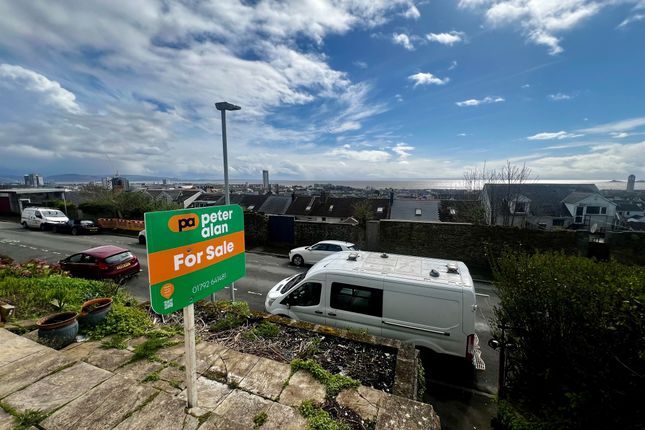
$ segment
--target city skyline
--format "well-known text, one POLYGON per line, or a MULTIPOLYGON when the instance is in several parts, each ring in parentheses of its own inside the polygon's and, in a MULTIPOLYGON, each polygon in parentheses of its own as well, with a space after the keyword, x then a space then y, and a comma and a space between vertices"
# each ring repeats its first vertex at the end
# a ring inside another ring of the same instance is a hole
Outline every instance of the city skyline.
POLYGON ((0 176, 37 172, 45 176, 66 173, 94 174, 106 172, 188 178, 216 178, 222 174, 221 124, 213 103, 226 100, 243 108, 227 116, 231 179, 260 177, 268 169, 272 180, 361 180, 432 178, 458 178, 469 168, 500 168, 505 160, 529 166, 539 179, 568 178, 573 180, 641 178, 645 176, 645 113, 643 109, 645 57, 639 42, 645 39, 645 4, 642 0, 533 2, 525 0, 464 0, 452 2, 376 1, 289 1, 147 2, 73 3, 0 2, 0 176))

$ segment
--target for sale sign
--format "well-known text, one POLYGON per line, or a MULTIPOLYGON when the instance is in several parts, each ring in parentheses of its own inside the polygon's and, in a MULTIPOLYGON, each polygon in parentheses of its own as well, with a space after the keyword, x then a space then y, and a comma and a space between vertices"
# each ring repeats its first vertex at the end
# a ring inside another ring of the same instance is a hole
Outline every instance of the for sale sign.
POLYGON ((145 221, 148 257, 148 268, 151 304, 154 311, 160 314, 172 313, 212 294, 244 276, 245 272, 244 220, 242 207, 236 205, 210 207, 158 212, 145 213, 145 221))

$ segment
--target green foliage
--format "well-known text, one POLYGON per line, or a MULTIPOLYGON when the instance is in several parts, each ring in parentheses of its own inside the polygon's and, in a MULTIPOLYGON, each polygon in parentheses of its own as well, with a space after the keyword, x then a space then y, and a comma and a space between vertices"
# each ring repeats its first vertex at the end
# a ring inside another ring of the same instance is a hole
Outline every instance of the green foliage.
POLYGON ((251 312, 248 303, 244 301, 232 301, 221 300, 214 302, 214 306, 222 313, 230 313, 241 316, 247 318, 251 317, 251 312))
POLYGON ((160 378, 160 373, 158 370, 147 375, 143 380, 143 382, 151 382, 158 381, 160 378))
POLYGON ((280 328, 275 324, 268 321, 263 320, 251 330, 244 335, 248 338, 263 338, 268 339, 277 337, 280 333, 280 328))
POLYGON ((501 323, 506 322, 511 328, 506 331, 507 342, 515 346, 508 352, 508 380, 509 400, 515 405, 525 405, 525 409, 536 416, 536 421, 557 422, 557 428, 639 428, 641 417, 633 411, 642 410, 642 380, 645 370, 645 270, 641 267, 621 265, 615 262, 601 263, 589 259, 554 253, 527 255, 507 252, 494 263, 495 282, 499 291, 500 305, 495 311, 494 329, 499 336, 501 323))
POLYGON ((310 400, 304 400, 299 408, 299 411, 302 416, 308 420, 308 429, 313 430, 349 430, 350 428, 347 424, 334 420, 330 414, 314 404, 314 402, 310 400))
POLYGON ((17 425, 12 430, 25 430, 40 423, 42 421, 48 416, 47 412, 40 410, 33 410, 29 409, 22 413, 18 412, 16 409, 5 403, 0 402, 0 408, 5 410, 6 412, 15 417, 17 421, 17 425))
POLYGON ((111 335, 120 335, 126 337, 134 337, 144 335, 152 326, 152 322, 148 314, 142 309, 136 306, 129 306, 119 301, 114 301, 111 312, 107 316, 106 321, 87 331, 87 335, 93 339, 99 339, 111 335))
POLYGON ((298 354, 298 358, 303 359, 310 357, 312 357, 320 352, 320 344, 322 340, 320 337, 315 337, 309 341, 303 350, 298 354))
POLYGON ((501 428, 508 430, 548 430, 552 428, 556 428, 559 426, 552 426, 552 424, 540 423, 529 420, 518 411, 507 401, 499 401, 497 407, 498 412, 497 419, 501 428))
POLYGON ((221 300, 204 306, 207 311, 216 322, 209 327, 212 332, 218 332, 228 330, 245 324, 251 316, 251 312, 247 302, 241 301, 225 301, 221 300))
POLYGON ((313 360, 294 359, 291 363, 291 372, 292 374, 299 370, 304 370, 308 372, 317 380, 325 386, 327 395, 329 397, 334 397, 344 389, 359 387, 360 383, 352 378, 338 374, 332 374, 321 367, 318 363, 313 360))
POLYGON ((161 199, 157 200, 153 198, 147 193, 138 191, 127 192, 119 191, 110 191, 100 187, 93 186, 85 187, 80 193, 86 201, 78 206, 83 212, 97 218, 101 217, 110 218, 114 217, 135 220, 143 220, 143 216, 145 212, 179 209, 180 205, 173 202, 169 203, 161 199))
POLYGON ((225 317, 210 325, 210 331, 214 332, 218 332, 232 329, 242 325, 247 321, 247 318, 245 317, 233 314, 229 314, 225 316, 225 317))
POLYGON ((45 261, 32 259, 22 263, 15 263, 13 259, 5 256, 0 256, 0 278, 11 277, 26 277, 30 278, 45 277, 55 274, 64 275, 65 273, 58 264, 51 264, 45 261))
POLYGON ((171 341, 167 338, 163 337, 155 337, 147 339, 144 343, 135 346, 134 353, 131 359, 132 362, 143 359, 153 360, 156 359, 156 353, 161 349, 167 347, 176 345, 178 342, 171 341))
POLYGON ((358 221, 360 226, 365 226, 368 221, 374 218, 374 210, 370 201, 366 200, 361 200, 353 205, 353 217, 358 221))
POLYGON ((266 421, 268 418, 268 416, 266 412, 259 412, 253 419, 254 425, 254 429, 258 429, 263 426, 266 421))
POLYGON ((146 336, 150 338, 167 338, 183 334, 183 326, 178 324, 169 324, 167 325, 162 325, 146 333, 146 336))
POLYGON ((117 349, 122 350, 126 349, 128 345, 126 336, 121 335, 117 334, 105 340, 101 344, 101 349, 117 349))
POLYGON ((425 369, 423 364, 421 360, 417 360, 417 400, 421 401, 426 391, 426 384, 425 369))

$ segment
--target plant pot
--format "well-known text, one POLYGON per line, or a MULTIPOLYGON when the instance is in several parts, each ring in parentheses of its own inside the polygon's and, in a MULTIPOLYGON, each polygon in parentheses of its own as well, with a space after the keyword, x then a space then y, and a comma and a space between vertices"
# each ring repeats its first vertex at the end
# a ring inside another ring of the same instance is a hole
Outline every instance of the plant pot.
POLYGON ((46 316, 37 321, 38 335, 41 342, 55 349, 60 349, 74 342, 79 327, 76 312, 64 312, 46 316))
POLYGON ((112 307, 113 299, 108 297, 109 298, 98 298, 84 302, 81 308, 80 314, 78 318, 79 323, 84 327, 93 327, 105 320, 112 307))

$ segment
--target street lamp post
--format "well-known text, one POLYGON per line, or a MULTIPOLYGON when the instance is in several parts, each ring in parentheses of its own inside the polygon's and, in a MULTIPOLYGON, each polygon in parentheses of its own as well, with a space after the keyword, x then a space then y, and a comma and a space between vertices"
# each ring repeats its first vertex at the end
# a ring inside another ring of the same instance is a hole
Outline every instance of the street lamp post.
MULTIPOLYGON (((221 111, 222 131, 223 154, 224 174, 225 198, 225 204, 230 205, 230 195, 229 188, 228 167, 227 145, 226 122, 226 111, 231 111, 240 110, 242 107, 226 102, 219 102, 214 104, 217 110, 221 111)), ((231 301, 235 301, 234 283, 230 284, 231 301)))

